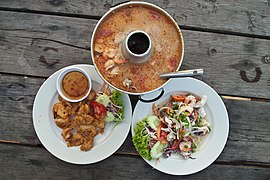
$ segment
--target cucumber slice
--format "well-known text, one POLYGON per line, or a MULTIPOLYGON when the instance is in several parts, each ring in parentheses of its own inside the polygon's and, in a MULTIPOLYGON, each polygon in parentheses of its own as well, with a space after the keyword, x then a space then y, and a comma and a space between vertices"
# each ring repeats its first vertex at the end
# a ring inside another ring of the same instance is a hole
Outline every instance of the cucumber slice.
POLYGON ((157 159, 161 157, 163 153, 163 149, 167 147, 167 144, 162 144, 158 141, 151 149, 150 154, 153 159, 157 159))
POLYGON ((147 122, 150 127, 155 130, 157 130, 157 128, 161 122, 160 121, 158 117, 156 116, 148 116, 147 118, 147 122))
POLYGON ((96 101, 104 105, 105 107, 108 106, 109 102, 110 104, 110 98, 105 94, 101 95, 96 98, 96 101))
POLYGON ((105 118, 105 122, 110 122, 114 121, 115 117, 114 116, 111 112, 107 111, 107 114, 105 118))

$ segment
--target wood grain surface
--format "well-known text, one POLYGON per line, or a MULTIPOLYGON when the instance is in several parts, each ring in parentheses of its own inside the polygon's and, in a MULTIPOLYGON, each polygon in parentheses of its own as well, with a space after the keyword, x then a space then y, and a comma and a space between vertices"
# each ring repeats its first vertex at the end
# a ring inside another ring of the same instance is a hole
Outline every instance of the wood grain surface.
MULTIPOLYGON (((136 177, 136 179, 158 179, 162 180, 167 178, 174 179, 180 179, 177 176, 167 175, 156 170, 151 167, 142 159, 135 156, 119 155, 112 156, 98 163, 87 165, 75 165, 66 163, 54 157, 47 151, 43 148, 12 145, 0 144, 0 156, 2 161, 0 164, 1 171, 0 175, 6 179, 74 179, 78 178, 83 179, 130 179, 130 177, 136 177)), ((214 177, 217 179, 222 179, 226 178, 231 179, 241 179, 244 177, 248 177, 248 179, 257 179, 266 180, 270 177, 269 168, 248 166, 238 166, 223 164, 214 164, 203 171, 192 175, 180 177, 183 179, 210 179, 214 177)))
MULTIPOLYGON (((90 64, 91 60, 89 48, 91 36, 95 25, 98 21, 94 20, 62 17, 57 17, 49 15, 41 15, 25 13, 9 12, 0 12, 0 19, 2 23, 0 30, 0 51, 1 55, 0 68, 1 72, 36 76, 47 77, 57 70, 72 64, 90 64)), ((222 35, 214 33, 192 31, 190 30, 183 30, 183 34, 185 43, 185 50, 184 61, 181 69, 204 68, 205 74, 201 79, 214 88, 218 93, 239 96, 266 98, 270 98, 270 62, 265 61, 265 57, 270 57, 270 41, 248 37, 243 37, 231 35, 222 35), (262 88, 253 88, 255 86, 262 88)))
MULTIPOLYGON (((160 1, 156 0, 148 0, 146 1, 159 6, 168 12, 176 20, 178 24, 187 28, 201 28, 199 29, 218 31, 237 32, 241 34, 249 34, 270 37, 270 2, 267 0, 253 1, 255 0, 237 0, 239 1, 231 0, 198 0, 194 1, 186 0, 179 0, 175 1, 171 0, 164 0, 160 1)), ((128 1, 124 0, 110 0, 94 1, 82 0, 78 1, 60 0, 36 0, 32 1, 22 0, 0 0, 0 6, 2 9, 17 10, 52 13, 69 16, 69 15, 87 18, 98 18, 100 17, 111 8, 118 4, 128 1)))
MULTIPOLYGON (((270 0, 199 0, 193 1, 185 0, 169 1, 146 0, 165 9, 177 22, 182 30, 185 44, 185 52, 184 59, 181 69, 204 68, 204 76, 198 78, 211 86, 222 96, 228 112, 230 121, 230 127, 228 140, 222 153, 214 163, 204 170, 193 175, 178 177, 165 174, 153 169, 140 157, 133 146, 130 133, 122 146, 110 157, 98 163, 87 165, 75 165, 64 162, 56 158, 43 147, 36 134, 33 126, 32 111, 34 99, 38 90, 44 81, 55 71, 72 64, 92 64, 90 52, 90 41, 94 28, 101 16, 111 8, 126 1, 114 0, 103 0, 99 1, 85 0, 0 0, 0 107, 1 111, 0 122, 0 179, 130 179, 136 177, 136 179, 239 179, 270 179, 270 110, 270 0)), ((138 100, 138 96, 130 96, 133 110, 138 100)))
MULTIPOLYGON (((270 152, 265 150, 270 147, 270 143, 269 139, 270 135, 270 131, 264 127, 270 127, 270 122, 268 119, 270 116, 270 111, 265 111, 265 109, 270 109, 270 103, 266 102, 254 102, 238 100, 225 100, 225 104, 228 110, 230 122, 230 132, 227 144, 222 154, 218 160, 226 162, 243 162, 247 161, 252 162, 270 163, 270 152)), ((0 140, 9 142, 16 142, 24 144, 38 146, 36 145, 41 145, 34 131, 32 120, 32 107, 35 95, 44 80, 41 78, 30 78, 32 77, 25 78, 21 76, 20 77, 12 75, 0 75, 0 97, 5 103, 0 103, 0 108, 3 114, 0 118, 0 140)), ((130 153, 137 154, 135 149, 131 141, 131 136, 129 135, 122 147, 118 151, 118 153, 130 153)), ((132 102, 136 102, 136 98, 133 98, 132 102)), ((53 121, 53 119, 48 119, 48 121, 53 121)))

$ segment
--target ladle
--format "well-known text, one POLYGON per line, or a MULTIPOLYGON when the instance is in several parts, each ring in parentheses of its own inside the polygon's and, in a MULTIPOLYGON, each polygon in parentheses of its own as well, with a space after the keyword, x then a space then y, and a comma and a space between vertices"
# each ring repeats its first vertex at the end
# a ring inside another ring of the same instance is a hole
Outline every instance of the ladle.
POLYGON ((163 78, 173 78, 186 77, 190 77, 194 76, 203 75, 203 69, 193 69, 191 70, 185 70, 179 71, 168 73, 160 74, 160 77, 163 78))

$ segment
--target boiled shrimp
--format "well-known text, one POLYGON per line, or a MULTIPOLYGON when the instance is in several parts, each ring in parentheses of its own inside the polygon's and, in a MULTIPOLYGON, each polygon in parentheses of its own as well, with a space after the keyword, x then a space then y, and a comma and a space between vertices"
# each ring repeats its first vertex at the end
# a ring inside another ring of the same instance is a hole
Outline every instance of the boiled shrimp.
POLYGON ((186 97, 184 101, 185 104, 193 108, 194 107, 196 103, 196 98, 192 95, 190 95, 186 97))

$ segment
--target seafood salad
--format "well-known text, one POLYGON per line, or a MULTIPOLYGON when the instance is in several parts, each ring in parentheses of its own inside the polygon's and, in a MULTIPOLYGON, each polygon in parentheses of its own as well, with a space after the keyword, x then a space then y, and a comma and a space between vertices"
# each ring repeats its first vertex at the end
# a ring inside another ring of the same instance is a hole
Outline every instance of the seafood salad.
POLYGON ((134 129, 134 133, 132 140, 137 150, 142 157, 148 160, 154 159, 158 159, 162 157, 166 158, 172 155, 180 155, 186 159, 193 158, 192 154, 196 152, 201 143, 201 137, 209 134, 211 130, 210 128, 210 124, 207 120, 207 116, 204 108, 207 98, 207 96, 198 97, 190 94, 177 94, 175 95, 171 95, 169 100, 157 107, 154 103, 152 106, 152 112, 153 114, 145 118, 137 123, 134 129))
POLYGON ((60 96, 58 96, 59 102, 55 103, 53 107, 54 121, 57 126, 62 129, 61 135, 66 142, 68 147, 79 146, 82 151, 87 151, 93 148, 94 142, 94 138, 95 136, 104 132, 106 122, 115 122, 115 126, 116 125, 124 120, 124 110, 123 103, 121 99, 122 94, 118 91, 114 90, 113 92, 110 92, 109 88, 105 88, 105 83, 99 93, 97 93, 92 89, 90 93, 86 99, 82 101, 74 103, 69 102, 65 100, 60 96))

